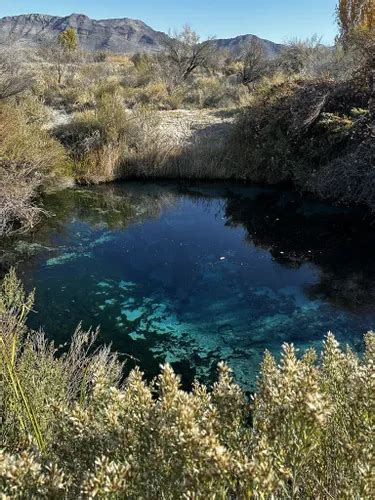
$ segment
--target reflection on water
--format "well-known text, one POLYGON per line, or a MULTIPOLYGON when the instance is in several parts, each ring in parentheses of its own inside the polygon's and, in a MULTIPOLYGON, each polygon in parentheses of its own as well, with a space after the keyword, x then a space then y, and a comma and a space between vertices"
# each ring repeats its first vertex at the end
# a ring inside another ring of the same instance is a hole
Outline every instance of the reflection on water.
POLYGON ((226 360, 234 370, 237 380, 247 388, 252 388, 264 349, 278 353, 283 342, 294 342, 298 347, 317 346, 328 329, 334 331, 339 339, 361 349, 362 334, 375 325, 375 263, 372 255, 375 239, 375 231, 362 220, 359 213, 302 200, 297 194, 278 190, 226 185, 188 185, 139 183, 135 182, 95 188, 78 188, 50 195, 45 200, 46 208, 54 214, 31 240, 17 243, 21 250, 27 249, 34 256, 19 268, 27 287, 37 287, 36 314, 30 319, 33 327, 43 325, 48 335, 64 343, 81 320, 84 327, 100 325, 102 342, 111 342, 116 350, 133 356, 137 361, 128 361, 128 368, 139 363, 150 377, 158 372, 160 364, 168 360, 181 375, 186 386, 196 377, 206 382, 212 380, 218 360, 226 360))

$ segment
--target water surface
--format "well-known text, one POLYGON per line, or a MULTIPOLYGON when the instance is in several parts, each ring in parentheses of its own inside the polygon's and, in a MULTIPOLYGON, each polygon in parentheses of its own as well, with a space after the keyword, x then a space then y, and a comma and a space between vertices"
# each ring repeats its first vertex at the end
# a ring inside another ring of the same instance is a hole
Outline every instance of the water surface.
POLYGON ((187 387, 195 377, 207 383, 214 379, 218 360, 225 360, 233 369, 237 380, 247 389, 252 389, 264 349, 278 353, 283 342, 293 342, 300 350, 310 346, 320 347, 323 336, 330 330, 342 341, 360 350, 363 333, 375 326, 375 262, 373 256, 375 232, 363 219, 360 212, 304 200, 297 194, 287 191, 220 184, 185 185, 130 182, 109 186, 71 189, 46 196, 45 207, 54 215, 27 241, 18 243, 19 251, 27 249, 31 258, 18 269, 28 288, 37 287, 35 311, 30 320, 31 327, 43 326, 48 335, 59 343, 67 342, 80 320, 85 328, 100 325, 100 342, 113 344, 114 349, 134 357, 126 362, 129 368, 138 363, 150 378, 158 372, 160 363, 169 362, 182 376, 187 387))

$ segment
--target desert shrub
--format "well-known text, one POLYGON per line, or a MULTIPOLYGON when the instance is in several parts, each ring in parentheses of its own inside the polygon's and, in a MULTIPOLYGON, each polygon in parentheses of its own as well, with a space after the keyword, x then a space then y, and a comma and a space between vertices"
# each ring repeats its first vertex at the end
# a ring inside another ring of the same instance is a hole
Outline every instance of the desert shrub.
POLYGON ((327 79, 334 80, 338 82, 346 81, 352 77, 361 67, 361 62, 354 50, 348 48, 345 51, 340 44, 330 47, 323 45, 318 37, 315 36, 307 40, 290 40, 284 47, 276 59, 271 63, 275 68, 283 71, 286 75, 293 76, 297 75, 306 79, 327 79))
POLYGON ((311 176, 308 181, 308 187, 320 197, 331 200, 338 199, 345 203, 354 204, 362 204, 374 211, 375 209, 375 198, 374 194, 375 184, 374 168, 375 162, 375 144, 372 138, 371 139, 369 114, 359 113, 359 116, 355 110, 354 115, 358 117, 355 121, 355 125, 349 128, 352 139, 350 147, 346 148, 343 154, 329 162, 311 176))
POLYGON ((144 88, 140 89, 137 95, 137 105, 143 106, 147 105, 152 108, 161 109, 171 107, 168 105, 169 97, 169 93, 166 84, 162 81, 155 81, 148 83, 144 88))
POLYGON ((298 87, 298 83, 283 83, 279 85, 263 85, 258 88, 257 94, 253 95, 251 105, 244 109, 237 121, 237 125, 232 138, 231 150, 233 150, 233 161, 238 162, 240 175, 257 182, 267 182, 271 183, 284 181, 290 177, 290 169, 294 159, 291 143, 288 136, 288 130, 291 120, 288 111, 288 100, 298 87))
POLYGON ((7 99, 21 94, 32 87, 33 83, 33 76, 30 71, 26 69, 24 62, 22 59, 22 55, 21 51, 14 47, 12 48, 1 48, 0 53, 0 100, 7 99))
POLYGON ((41 332, 29 332, 26 327, 26 319, 33 305, 34 293, 26 294, 12 269, 1 284, 0 295, 1 336, 0 341, 0 374, 7 383, 1 387, 3 404, 2 411, 1 446, 7 441, 14 444, 29 439, 28 435, 33 436, 39 447, 44 447, 50 433, 53 410, 51 405, 69 401, 83 400, 86 388, 92 383, 93 372, 102 364, 108 375, 108 379, 116 384, 119 380, 122 368, 115 355, 110 354, 107 348, 94 351, 92 348, 98 335, 97 331, 83 332, 79 326, 72 338, 69 348, 64 351, 47 341, 41 332), (31 380, 29 376, 35 370, 31 380), (17 370, 14 369, 17 359, 17 370))
POLYGON ((25 121, 26 125, 34 125, 43 128, 47 127, 51 118, 50 110, 43 102, 38 96, 33 93, 28 93, 21 99, 17 102, 18 108, 21 112, 25 121))
POLYGON ((70 112, 81 109, 89 103, 92 99, 92 85, 88 86, 80 85, 76 84, 72 85, 63 86, 57 83, 48 65, 44 70, 40 77, 37 93, 44 101, 48 106, 56 108, 64 108, 70 112))
POLYGON ((54 133, 69 151, 73 162, 73 174, 79 182, 92 183, 107 182, 120 177, 126 149, 126 130, 128 118, 123 104, 122 95, 116 92, 112 94, 107 92, 98 96, 97 106, 95 110, 76 113, 74 120, 67 125, 59 126, 54 133))
POLYGON ((124 54, 111 54, 107 56, 107 62, 115 64, 123 68, 128 68, 132 66, 133 64, 132 57, 128 55, 124 54))
POLYGON ((353 108, 362 109, 366 107, 368 96, 365 80, 359 74, 357 78, 341 82, 330 80, 281 79, 263 80, 251 97, 250 103, 243 111, 238 120, 229 149, 231 161, 238 165, 238 174, 252 181, 269 183, 290 182, 299 188, 313 192, 336 201, 355 203, 364 203, 373 210, 374 205, 368 185, 372 185, 373 145, 369 135, 369 120, 364 113, 353 112, 353 108))
POLYGON ((69 172, 69 161, 65 151, 61 144, 50 136, 49 132, 40 126, 45 120, 44 109, 40 103, 32 99, 26 101, 20 106, 2 105, 0 109, 0 236, 15 231, 24 231, 34 227, 43 211, 35 205, 35 199, 40 188, 54 179, 69 172))
POLYGON ((125 81, 136 87, 142 87, 146 86, 151 83, 154 79, 158 77, 159 69, 158 64, 158 60, 150 55, 146 54, 136 54, 132 56, 131 60, 133 64, 133 68, 128 68, 127 72, 125 76, 125 81))
POLYGON ((123 95, 123 88, 120 82, 114 78, 110 78, 112 79, 107 79, 103 81, 97 85, 93 88, 94 93, 94 97, 95 103, 100 103, 100 101, 108 96, 114 96, 119 100, 123 95))
POLYGON ((102 63, 107 62, 108 59, 109 61, 110 56, 108 52, 102 51, 96 51, 94 52, 90 52, 89 55, 91 57, 92 61, 98 63, 102 63))
POLYGON ((55 346, 47 342, 43 334, 28 331, 25 322, 34 297, 27 295, 12 271, 4 280, 0 293, 0 361, 2 417, 0 464, 0 492, 10 497, 67 498, 183 498, 372 498, 372 463, 374 448, 374 369, 375 337, 373 333, 365 335, 365 353, 361 358, 349 349, 343 351, 331 333, 326 337, 320 359, 312 349, 298 357, 292 345, 284 345, 279 364, 268 352, 264 356, 256 393, 250 402, 234 381, 229 368, 220 363, 218 380, 210 389, 196 382, 190 392, 182 391, 178 377, 168 365, 162 367, 161 374, 151 383, 146 383, 139 369, 135 370, 121 383, 121 367, 116 357, 104 348, 92 353, 93 334, 76 333, 68 352, 59 356, 55 346))
POLYGON ((189 90, 188 86, 181 85, 171 88, 169 88, 163 79, 156 79, 143 86, 125 86, 123 89, 124 103, 127 108, 137 110, 147 108, 151 110, 164 110, 179 109, 184 107, 184 103, 189 90))
POLYGON ((0 236, 4 236, 16 232, 25 232, 33 228, 39 221, 44 212, 36 203, 36 195, 41 183, 41 177, 26 168, 20 169, 15 165, 5 162, 0 162, 0 236))
POLYGON ((121 94, 116 93, 110 94, 107 93, 100 97, 99 99, 97 108, 95 112, 95 118, 102 129, 104 137, 107 142, 121 142, 121 141, 126 133, 127 114, 124 108, 121 94))
POLYGON ((4 161, 18 164, 19 166, 26 165, 41 174, 46 175, 54 175, 57 173, 65 171, 67 166, 67 158, 64 149, 55 139, 51 137, 48 131, 40 127, 40 107, 38 110, 39 117, 35 119, 35 107, 32 111, 29 106, 14 106, 8 105, 0 107, 0 145, 1 159, 4 161))
POLYGON ((186 96, 184 100, 184 104, 189 107, 206 108, 217 108, 232 107, 240 102, 241 89, 237 83, 231 84, 226 77, 222 78, 215 76, 208 77, 206 76, 201 76, 191 83, 186 92, 186 96))
POLYGON ((105 92, 107 88, 110 93, 112 88, 116 87, 116 91, 120 90, 120 82, 122 74, 122 68, 113 63, 90 62, 86 58, 63 64, 63 81, 60 83, 57 77, 56 66, 50 59, 38 65, 36 93, 49 105, 53 107, 63 107, 70 111, 77 111, 95 107, 95 102, 96 94, 105 92))
POLYGON ((346 51, 339 45, 332 47, 327 47, 323 45, 318 45, 315 49, 310 52, 304 63, 302 73, 305 77, 313 79, 330 79, 339 82, 347 81, 354 73, 360 69, 360 64, 353 50, 346 51))
POLYGON ((320 39, 315 35, 309 39, 304 40, 296 39, 289 40, 282 49, 278 57, 278 65, 288 74, 302 73, 308 64, 310 59, 319 51, 321 44, 320 39))

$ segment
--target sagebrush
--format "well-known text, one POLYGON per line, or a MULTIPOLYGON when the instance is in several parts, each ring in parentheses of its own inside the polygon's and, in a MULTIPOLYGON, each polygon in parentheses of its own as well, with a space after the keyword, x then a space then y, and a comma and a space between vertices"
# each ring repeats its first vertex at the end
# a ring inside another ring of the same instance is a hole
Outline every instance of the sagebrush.
POLYGON ((42 104, 32 99, 27 99, 20 106, 15 107, 10 104, 0 104, 0 237, 13 232, 30 230, 38 221, 44 210, 35 203, 42 186, 52 182, 57 177, 65 175, 69 172, 70 168, 68 156, 63 147, 43 126, 47 119, 44 114, 45 109, 42 104))
POLYGON ((40 333, 30 332, 25 325, 27 313, 32 307, 33 295, 26 295, 13 270, 4 280, 0 294, 1 346, 0 363, 2 414, 0 465, 0 490, 4 498, 323 498, 371 498, 374 488, 375 373, 374 369, 375 335, 369 332, 365 337, 365 354, 360 357, 348 348, 344 352, 331 333, 326 337, 320 358, 312 349, 299 356, 292 345, 284 345, 279 365, 270 354, 266 353, 260 370, 257 393, 249 400, 233 380, 230 369, 223 364, 219 365, 218 381, 210 388, 195 382, 190 393, 180 389, 179 378, 168 365, 162 366, 160 376, 151 383, 146 383, 139 368, 134 370, 121 382, 122 365, 114 354, 104 347, 93 351, 95 333, 76 330, 68 351, 63 354, 40 333))

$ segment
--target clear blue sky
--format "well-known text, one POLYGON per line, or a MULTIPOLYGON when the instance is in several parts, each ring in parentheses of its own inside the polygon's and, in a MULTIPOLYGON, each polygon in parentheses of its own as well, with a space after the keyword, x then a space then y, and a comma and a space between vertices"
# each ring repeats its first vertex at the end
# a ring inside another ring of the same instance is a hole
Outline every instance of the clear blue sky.
POLYGON ((97 19, 103 18, 124 17, 141 19, 155 29, 162 31, 180 27, 187 22, 204 37, 211 35, 218 37, 233 37, 241 34, 252 33, 276 42, 282 42, 293 37, 306 38, 316 34, 323 37, 324 42, 329 43, 333 41, 336 31, 334 16, 336 0, 173 0, 63 0, 59 1, 43 0, 0 0, 0 16, 34 13, 42 13, 56 15, 67 15, 73 12, 82 13, 97 19))

